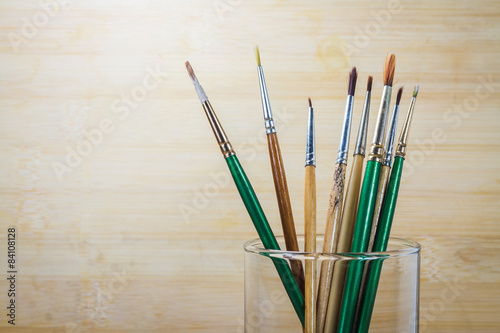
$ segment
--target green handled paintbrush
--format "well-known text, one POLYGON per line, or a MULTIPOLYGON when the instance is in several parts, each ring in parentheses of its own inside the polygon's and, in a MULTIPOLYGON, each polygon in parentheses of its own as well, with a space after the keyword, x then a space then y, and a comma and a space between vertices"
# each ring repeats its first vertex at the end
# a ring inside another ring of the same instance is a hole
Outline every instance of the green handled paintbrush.
MULTIPOLYGON (((367 251, 376 199, 384 149, 383 144, 387 114, 389 109, 395 68, 395 56, 393 53, 386 62, 384 68, 384 85, 382 97, 376 124, 374 138, 367 163, 362 185, 352 243, 351 248, 351 252, 358 253, 367 251)), ((339 318, 338 332, 351 333, 353 327, 356 307, 358 299, 364 265, 364 261, 354 260, 349 264, 339 318)))
MULTIPOLYGON (((223 155, 225 159, 236 186, 260 238, 265 248, 272 250, 280 250, 279 246, 251 184, 236 156, 231 144, 228 139, 202 87, 198 81, 190 64, 186 61, 186 67, 194 85, 199 98, 223 155)), ((287 293, 298 316, 303 327, 304 325, 304 299, 294 278, 289 265, 285 260, 271 257, 287 293)))
MULTIPOLYGON (((386 251, 393 219, 395 211, 404 161, 406 154, 406 149, 411 122, 418 92, 419 86, 417 85, 414 90, 410 105, 400 137, 398 145, 396 149, 394 165, 392 171, 377 230, 373 250, 375 252, 379 252, 386 251)), ((361 306, 359 318, 359 328, 356 332, 368 332, 376 296, 380 276, 382 267, 382 260, 377 260, 371 264, 369 272, 365 291, 361 306)))

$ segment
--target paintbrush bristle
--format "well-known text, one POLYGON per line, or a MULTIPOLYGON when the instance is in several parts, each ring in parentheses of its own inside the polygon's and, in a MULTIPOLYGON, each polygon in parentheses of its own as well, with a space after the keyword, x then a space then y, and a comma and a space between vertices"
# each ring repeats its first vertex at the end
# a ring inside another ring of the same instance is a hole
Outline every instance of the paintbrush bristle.
POLYGON ((419 85, 416 85, 413 92, 413 97, 416 98, 418 94, 419 90, 419 85))
POLYGON ((261 66, 261 62, 259 49, 258 46, 256 46, 255 51, 255 53, 258 67, 259 66, 261 66))
POLYGON ((203 104, 204 102, 208 101, 208 97, 207 97, 196 76, 193 69, 190 64, 189 61, 186 61, 185 64, 189 75, 195 87, 196 91, 201 103, 203 104))
POLYGON ((309 107, 313 108, 312 107, 312 102, 310 97, 308 97, 309 107))
POLYGON ((402 98, 403 87, 399 88, 397 95, 396 101, 396 105, 399 105, 400 104, 401 96, 402 98))
POLYGON ((189 75, 193 82, 194 83, 196 83, 197 79, 193 69, 190 64, 189 61, 186 61, 185 64, 189 75))
POLYGON ((368 77, 367 87, 367 91, 371 92, 372 88, 373 77, 371 76, 368 77))
POLYGON ((388 60, 386 57, 386 62, 384 66, 384 85, 387 86, 392 86, 394 78, 395 67, 396 63, 396 59, 394 54, 391 54, 388 60))
POLYGON ((349 82, 348 91, 348 95, 354 96, 355 92, 357 77, 357 72, 356 67, 353 67, 349 75, 349 82))

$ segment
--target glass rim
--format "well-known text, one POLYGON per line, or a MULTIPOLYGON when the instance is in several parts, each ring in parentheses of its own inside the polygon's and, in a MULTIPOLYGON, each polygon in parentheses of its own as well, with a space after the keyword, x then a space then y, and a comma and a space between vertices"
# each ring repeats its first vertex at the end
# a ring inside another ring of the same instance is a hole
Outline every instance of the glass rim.
MULTIPOLYGON (((260 238, 253 239, 245 242, 243 246, 246 253, 250 253, 263 256, 286 259, 321 259, 329 260, 333 259, 344 260, 373 260, 382 258, 386 259, 412 255, 420 253, 421 246, 418 242, 400 237, 389 237, 389 244, 393 244, 395 243, 401 248, 386 251, 376 252, 337 253, 309 252, 265 249, 260 238)), ((276 236, 277 242, 284 241, 284 236, 276 236)), ((324 236, 318 233, 317 237, 322 237, 324 236)), ((305 237, 302 235, 298 235, 298 237, 305 237)))

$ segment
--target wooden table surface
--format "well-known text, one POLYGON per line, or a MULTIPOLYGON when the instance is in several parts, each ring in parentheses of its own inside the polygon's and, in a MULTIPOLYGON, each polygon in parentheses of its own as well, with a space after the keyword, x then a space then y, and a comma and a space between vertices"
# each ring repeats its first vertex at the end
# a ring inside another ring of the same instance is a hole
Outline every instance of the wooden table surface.
POLYGON ((349 68, 357 66, 359 75, 352 132, 357 131, 367 75, 374 75, 372 126, 381 93, 383 61, 388 53, 397 54, 395 87, 405 85, 402 113, 406 112, 413 84, 421 86, 412 128, 407 162, 392 234, 417 240, 422 244, 421 299, 421 332, 500 332, 500 187, 500 4, 497 0, 463 1, 246 1, 242 0, 164 1, 29 0, 0 2, 0 277, 0 303, 4 314, 7 303, 7 227, 16 227, 16 327, 7 323, 8 317, 1 315, 1 332, 242 332, 243 315, 243 242, 257 236, 233 185, 183 64, 190 60, 241 159, 274 229, 279 233, 280 225, 265 139, 254 55, 255 44, 259 45, 283 153, 297 228, 302 233, 305 137, 308 95, 314 101, 317 125, 318 232, 322 233, 343 114, 349 68))

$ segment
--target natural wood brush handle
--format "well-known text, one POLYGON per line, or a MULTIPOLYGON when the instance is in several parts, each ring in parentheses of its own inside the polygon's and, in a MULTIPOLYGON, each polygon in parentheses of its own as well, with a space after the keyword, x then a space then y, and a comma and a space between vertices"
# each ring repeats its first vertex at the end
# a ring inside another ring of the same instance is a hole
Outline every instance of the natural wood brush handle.
MULTIPOLYGON (((305 183, 304 206, 305 236, 305 252, 316 253, 316 183, 315 166, 311 165, 305 166, 305 183)), ((305 260, 305 333, 316 333, 316 261, 313 256, 305 260)))
MULTIPOLYGON (((323 247, 323 253, 332 253, 336 251, 339 238, 339 233, 342 221, 343 201, 344 184, 345 178, 346 164, 339 163, 335 166, 333 186, 331 191, 327 217, 325 236, 323 247)), ((317 304, 317 327, 319 332, 323 332, 326 315, 334 264, 332 261, 324 261, 321 266, 317 304)))
MULTIPOLYGON (((350 252, 359 197, 362 175, 364 155, 354 155, 348 185, 346 189, 345 201, 340 232, 339 241, 336 252, 343 253, 350 252)), ((347 265, 336 265, 333 274, 325 324, 325 332, 332 332, 336 329, 344 285, 347 265)))
POLYGON ((316 183, 315 166, 310 165, 305 167, 306 176, 305 177, 305 207, 304 211, 305 231, 305 252, 316 252, 316 183))
POLYGON ((381 170, 377 194, 375 205, 374 213, 372 222, 370 235, 367 252, 371 252, 373 250, 373 246, 376 232, 381 213, 386 191, 390 173, 390 166, 382 165, 381 170))
MULTIPOLYGON (((289 195, 283 161, 278 140, 276 133, 267 134, 269 152, 273 177, 280 215, 285 241, 287 251, 299 251, 299 249, 294 222, 290 198, 289 195)), ((304 273, 301 261, 297 260, 292 260, 290 262, 293 274, 302 293, 304 293, 304 273)))

